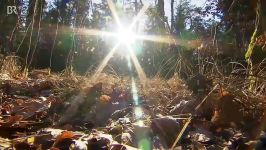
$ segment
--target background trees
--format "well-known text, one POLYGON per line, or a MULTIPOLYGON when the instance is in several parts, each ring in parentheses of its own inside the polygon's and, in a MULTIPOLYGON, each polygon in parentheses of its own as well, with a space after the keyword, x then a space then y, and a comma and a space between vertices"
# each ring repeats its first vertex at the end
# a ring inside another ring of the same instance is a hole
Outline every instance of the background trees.
MULTIPOLYGON (((266 7, 265 1, 261 0, 252 1, 246 0, 239 1, 213 0, 207 0, 205 4, 201 7, 197 7, 188 0, 171 0, 169 4, 162 0, 156 0, 146 13, 146 20, 144 28, 142 32, 146 34, 159 35, 171 35, 180 40, 186 41, 189 46, 179 45, 174 45, 146 42, 140 43, 142 51, 138 56, 147 73, 151 75, 155 75, 159 72, 165 76, 171 76, 179 69, 188 71, 188 62, 194 64, 190 70, 200 70, 197 65, 199 65, 198 56, 203 57, 211 57, 222 60, 225 58, 236 58, 239 60, 245 60, 244 56, 252 40, 252 36, 256 27, 256 20, 258 20, 257 31, 252 43, 256 42, 256 37, 262 36, 265 31, 265 13, 266 7), (165 8, 168 4, 171 8, 169 16, 166 12, 165 8)), ((0 45, 1 53, 7 55, 14 54, 23 57, 25 68, 45 68, 49 67, 55 71, 60 71, 68 67, 72 68, 81 73, 94 68, 103 58, 111 45, 109 41, 101 37, 85 35, 83 29, 99 29, 106 30, 111 29, 114 24, 112 16, 105 0, 100 1, 84 0, 75 1, 69 0, 35 0, 15 1, 6 0, 0 2, 0 45), (6 7, 10 5, 18 5, 18 14, 6 15, 6 7)), ((125 22, 134 15, 146 1, 138 0, 121 0, 116 2, 121 16, 125 22)), ((263 45, 257 46, 252 54, 253 61, 257 63, 265 59, 263 45)), ((111 65, 118 70, 115 66, 118 60, 115 60, 111 65)), ((248 60, 252 55, 246 57, 248 60)), ((124 61, 123 57, 120 62, 124 61)))

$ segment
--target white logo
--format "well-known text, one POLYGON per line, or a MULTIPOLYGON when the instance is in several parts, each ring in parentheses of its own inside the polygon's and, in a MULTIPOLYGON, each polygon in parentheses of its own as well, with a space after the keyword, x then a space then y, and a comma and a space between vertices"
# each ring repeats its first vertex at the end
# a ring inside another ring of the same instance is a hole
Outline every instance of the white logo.
POLYGON ((17 14, 17 10, 16 6, 7 6, 7 13, 8 15, 13 14, 17 14))

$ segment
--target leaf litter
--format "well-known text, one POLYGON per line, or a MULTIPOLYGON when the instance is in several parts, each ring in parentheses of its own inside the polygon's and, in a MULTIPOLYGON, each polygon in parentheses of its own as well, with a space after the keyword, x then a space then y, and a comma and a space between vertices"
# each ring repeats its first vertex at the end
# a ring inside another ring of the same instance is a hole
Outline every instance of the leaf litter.
POLYGON ((99 82, 92 83, 88 77, 77 76, 73 78, 54 74, 50 75, 40 71, 33 71, 28 79, 10 77, 6 74, 1 74, 0 97, 1 102, 0 127, 0 149, 13 149, 22 150, 45 149, 58 150, 71 149, 75 150, 106 149, 116 150, 147 149, 244 149, 263 147, 264 137, 263 127, 265 122, 263 98, 248 96, 240 93, 228 91, 221 86, 215 86, 201 76, 201 90, 196 92, 197 85, 193 84, 194 78, 189 84, 175 76, 168 80, 155 77, 148 80, 145 87, 136 81, 138 95, 139 105, 135 107, 134 103, 131 82, 129 78, 103 74, 99 76, 99 82))

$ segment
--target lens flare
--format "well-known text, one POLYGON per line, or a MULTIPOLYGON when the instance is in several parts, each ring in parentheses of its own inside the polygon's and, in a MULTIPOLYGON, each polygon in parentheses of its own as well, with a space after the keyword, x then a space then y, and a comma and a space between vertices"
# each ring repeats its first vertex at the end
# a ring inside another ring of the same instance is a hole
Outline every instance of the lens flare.
MULTIPOLYGON (((164 36, 152 35, 141 35, 136 33, 138 32, 133 32, 134 28, 138 22, 144 14, 148 8, 148 6, 144 5, 139 12, 134 18, 131 24, 126 28, 121 24, 120 19, 116 11, 116 7, 113 0, 107 0, 108 5, 115 21, 117 25, 118 30, 115 32, 110 32, 101 30, 93 29, 79 29, 79 34, 83 34, 95 36, 99 36, 110 37, 115 39, 117 43, 115 45, 107 55, 102 61, 96 70, 91 80, 95 82, 98 77, 114 54, 122 44, 125 48, 125 52, 127 59, 128 63, 128 67, 130 71, 132 79, 131 88, 133 102, 134 112, 133 116, 135 117, 137 125, 142 129, 146 128, 142 119, 145 117, 143 109, 141 105, 136 84, 134 78, 132 68, 132 64, 135 68, 141 83, 143 84, 142 88, 146 89, 146 75, 144 71, 139 62, 135 52, 136 48, 132 47, 136 45, 137 41, 146 41, 160 43, 179 45, 192 48, 193 46, 186 41, 181 39, 176 39, 175 37, 168 35, 164 36)), ((138 145, 139 149, 152 149, 151 140, 148 134, 142 132, 137 134, 138 140, 138 145)), ((175 144, 177 143, 179 139, 175 140, 175 144)), ((73 106, 74 108, 74 103, 73 106)))
POLYGON ((128 67, 130 71, 132 71, 132 67, 130 55, 127 55, 126 58, 128 62, 128 67))
POLYGON ((138 75, 143 86, 145 87, 146 83, 146 75, 137 58, 134 52, 133 53, 133 49, 129 46, 128 45, 129 52, 134 65, 136 69, 138 75))
POLYGON ((120 43, 116 44, 115 46, 108 54, 104 59, 96 70, 94 74, 91 79, 93 83, 94 82, 95 82, 100 74, 103 70, 107 64, 108 62, 112 57, 116 50, 120 44, 120 43))
POLYGON ((143 120, 139 120, 138 119, 137 124, 139 127, 143 127, 144 125, 144 124, 143 120))
POLYGON ((143 112, 141 108, 142 107, 136 107, 135 110, 134 109, 136 119, 139 119, 143 117, 143 112))
POLYGON ((135 37, 136 37, 135 33, 132 32, 132 31, 125 29, 121 29, 123 30, 119 30, 117 36, 118 40, 122 43, 127 44, 132 44, 134 43, 136 39, 135 37))
POLYGON ((136 85, 134 79, 132 79, 132 87, 131 91, 132 89, 132 94, 135 107, 136 106, 140 105, 139 104, 138 93, 136 85))
POLYGON ((108 5, 116 22, 119 27, 122 27, 119 17, 115 8, 115 5, 112 0, 107 0, 108 5))

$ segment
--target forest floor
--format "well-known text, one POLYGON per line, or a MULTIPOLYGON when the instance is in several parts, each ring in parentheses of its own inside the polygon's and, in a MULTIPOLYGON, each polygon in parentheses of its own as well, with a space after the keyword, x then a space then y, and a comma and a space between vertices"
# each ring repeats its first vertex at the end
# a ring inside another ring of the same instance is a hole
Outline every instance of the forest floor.
POLYGON ((128 77, 119 77, 108 74, 101 74, 95 83, 91 81, 89 76, 69 76, 65 74, 50 74, 45 71, 36 70, 29 73, 28 78, 12 77, 7 74, 0 74, 0 100, 1 104, 0 123, 0 149, 10 149, 14 148, 18 150, 48 149, 59 150, 69 149, 82 150, 109 149, 113 150, 140 149, 195 149, 199 150, 210 149, 216 150, 231 149, 251 149, 255 147, 263 149, 265 138, 258 138, 264 134, 263 129, 266 118, 264 115, 265 97, 251 94, 247 95, 240 91, 225 88, 214 82, 210 84, 201 76, 196 76, 188 82, 184 82, 176 76, 167 80, 155 77, 147 80, 144 87, 137 79, 133 80, 128 77), (199 81, 202 86, 191 84, 199 81), (201 91, 192 91, 196 88, 201 91))

